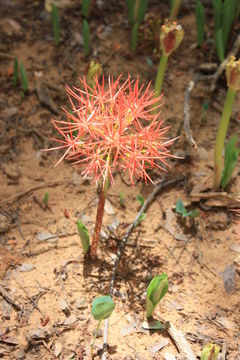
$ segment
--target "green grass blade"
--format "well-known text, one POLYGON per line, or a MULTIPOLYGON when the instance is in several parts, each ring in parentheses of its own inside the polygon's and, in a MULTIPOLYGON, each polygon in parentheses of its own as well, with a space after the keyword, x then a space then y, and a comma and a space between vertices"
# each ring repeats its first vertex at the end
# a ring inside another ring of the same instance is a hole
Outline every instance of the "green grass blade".
POLYGON ((224 168, 222 176, 221 185, 222 189, 225 189, 230 180, 237 163, 240 152, 240 148, 237 148, 236 145, 238 141, 238 137, 237 135, 233 135, 227 144, 225 148, 225 155, 224 168))
MULTIPOLYGON (((137 22, 140 24, 144 19, 144 18, 147 8, 148 1, 146 0, 139 0, 138 3, 139 3, 138 7, 137 16, 137 22)), ((137 4, 137 1, 136 2, 137 4)))
POLYGON ((213 5, 214 17, 214 21, 215 35, 220 28, 221 28, 222 20, 222 6, 223 8, 222 0, 213 0, 213 5))
POLYGON ((170 19, 175 21, 178 16, 179 11, 181 6, 182 0, 173 0, 173 1, 171 0, 170 5, 170 10, 171 8, 170 15, 170 19))
POLYGON ((223 38, 223 33, 222 28, 220 28, 215 35, 216 37, 216 47, 219 59, 222 62, 224 59, 224 53, 225 55, 224 51, 223 38))
POLYGON ((91 4, 91 0, 82 0, 82 13, 85 18, 87 18, 89 16, 90 6, 91 4))
POLYGON ((204 33, 205 15, 205 11, 203 6, 201 2, 202 1, 198 1, 195 12, 196 16, 197 32, 197 45, 200 46, 201 46, 204 40, 204 33))
POLYGON ((88 21, 85 19, 84 18, 83 25, 83 51, 85 56, 88 56, 89 54, 90 44, 89 46, 90 37, 90 33, 88 21))
POLYGON ((127 0, 128 17, 130 24, 132 24, 133 26, 134 22, 134 10, 135 0, 127 0))
POLYGON ((138 33, 139 23, 135 23, 132 27, 131 38, 131 51, 133 54, 136 50, 137 45, 137 41, 138 33))
POLYGON ((55 45, 58 46, 60 41, 60 33, 59 16, 59 12, 57 6, 54 4, 52 4, 51 12, 52 18, 53 31, 54 37, 55 45))
POLYGON ((16 58, 14 59, 13 72, 13 82, 15 88, 17 86, 18 78, 18 59, 16 58))
POLYGON ((28 80, 26 72, 24 67, 22 63, 20 63, 19 70, 20 68, 21 83, 23 92, 25 93, 28 92, 28 80))
POLYGON ((223 17, 222 22, 223 36, 223 40, 224 52, 226 51, 227 45, 228 40, 229 36, 232 26, 234 19, 236 3, 236 0, 225 0, 223 6, 223 17))

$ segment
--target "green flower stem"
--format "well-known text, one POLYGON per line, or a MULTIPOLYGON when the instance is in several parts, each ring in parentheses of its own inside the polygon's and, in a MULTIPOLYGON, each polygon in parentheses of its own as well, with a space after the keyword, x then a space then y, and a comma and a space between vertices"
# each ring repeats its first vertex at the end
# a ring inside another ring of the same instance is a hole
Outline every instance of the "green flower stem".
POLYGON ((223 166, 223 155, 224 143, 227 131, 230 118, 234 102, 236 94, 236 91, 230 88, 228 88, 228 90, 224 105, 224 107, 216 139, 214 155, 214 186, 217 190, 220 186, 222 176, 223 166))
POLYGON ((170 18, 171 20, 175 20, 177 18, 181 5, 182 0, 174 0, 174 3, 171 10, 170 18))
POLYGON ((154 87, 155 95, 158 96, 161 94, 162 85, 166 69, 167 62, 168 60, 168 56, 164 54, 162 54, 159 65, 158 70, 158 71, 154 87))
POLYGON ((93 359, 93 351, 96 338, 101 324, 102 320, 99 320, 95 333, 92 345, 91 346, 91 360, 93 359))

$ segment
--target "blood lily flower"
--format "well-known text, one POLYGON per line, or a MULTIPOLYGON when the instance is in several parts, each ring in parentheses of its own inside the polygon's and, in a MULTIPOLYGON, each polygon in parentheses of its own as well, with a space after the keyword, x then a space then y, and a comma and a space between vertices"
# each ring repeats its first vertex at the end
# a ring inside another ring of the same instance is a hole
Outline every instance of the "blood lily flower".
POLYGON ((127 80, 121 84, 121 76, 115 81, 109 77, 106 85, 103 77, 101 83, 96 76, 94 86, 89 86, 86 79, 81 80, 82 89, 66 87, 71 107, 71 111, 64 109, 66 116, 66 120, 52 120, 53 124, 61 137, 54 140, 60 144, 51 150, 63 149, 64 153, 56 165, 57 165, 65 158, 75 165, 82 166, 82 176, 94 176, 96 182, 101 181, 101 192, 99 200, 95 231, 91 247, 91 255, 95 254, 101 227, 106 194, 109 182, 114 185, 113 170, 119 170, 128 173, 132 184, 134 184, 134 177, 143 179, 145 183, 152 182, 148 169, 158 168, 164 170, 167 160, 171 155, 168 149, 173 141, 168 139, 166 134, 169 128, 164 127, 158 111, 154 115, 151 109, 155 108, 159 110, 161 97, 154 96, 154 92, 150 90, 150 84, 146 87, 140 86, 138 80, 132 80, 129 75, 127 80))

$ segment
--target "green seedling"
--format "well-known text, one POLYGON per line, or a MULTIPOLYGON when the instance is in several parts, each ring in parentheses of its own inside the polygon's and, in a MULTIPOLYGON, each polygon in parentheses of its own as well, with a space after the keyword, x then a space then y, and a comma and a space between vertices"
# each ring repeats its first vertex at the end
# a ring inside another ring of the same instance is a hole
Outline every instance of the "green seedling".
POLYGON ((58 46, 60 41, 60 29, 59 16, 59 12, 57 6, 54 4, 52 4, 51 7, 51 12, 52 20, 53 30, 55 45, 58 46))
POLYGON ((93 359, 93 350, 96 338, 101 324, 102 320, 106 319, 110 317, 115 307, 114 301, 112 300, 111 296, 105 295, 107 296, 101 296, 94 298, 92 305, 92 314, 95 320, 99 321, 98 322, 97 329, 96 327, 94 338, 91 347, 91 359, 93 359))
POLYGON ((181 6, 182 0, 171 0, 170 3, 170 9, 171 7, 170 15, 170 19, 172 20, 176 20, 178 16, 179 11, 181 6))
POLYGON ((208 343, 203 349, 201 353, 201 360, 216 360, 218 356, 220 350, 219 346, 215 345, 211 343, 208 343))
POLYGON ((144 199, 142 195, 140 194, 139 193, 136 197, 136 198, 140 204, 142 207, 144 203, 144 199))
POLYGON ((176 212, 182 215, 182 217, 187 218, 185 217, 193 218, 197 217, 201 214, 200 213, 198 209, 191 210, 193 211, 188 211, 185 207, 181 199, 178 199, 176 203, 176 209, 175 207, 176 212))
POLYGON ((82 13, 85 18, 88 18, 90 10, 91 2, 91 0, 82 0, 82 13))
POLYGON ((136 226, 137 226, 146 218, 147 214, 146 213, 142 213, 138 219, 138 220, 135 225, 136 226))
POLYGON ((156 307, 162 298, 164 297, 168 290, 168 279, 167 274, 163 273, 160 275, 156 275, 152 280, 149 285, 147 289, 146 300, 146 315, 147 319, 152 318, 156 307))
POLYGON ((85 56, 87 57, 89 54, 90 44, 89 46, 90 38, 90 33, 88 21, 85 19, 84 18, 83 25, 83 51, 85 56))
POLYGON ((128 14, 128 18, 130 23, 132 27, 131 36, 131 50, 134 54, 135 50, 136 52, 138 33, 138 29, 141 23, 144 19, 147 7, 147 0, 127 0, 128 14))
POLYGON ((235 100, 236 92, 240 90, 240 60, 237 61, 234 56, 231 56, 226 66, 226 73, 228 89, 220 122, 218 130, 215 144, 214 157, 214 186, 217 190, 220 187, 223 174, 223 154, 224 144, 231 115, 232 110, 235 100))
POLYGON ((224 166, 221 183, 221 189, 225 189, 230 180, 237 163, 238 158, 240 153, 240 148, 237 148, 236 145, 238 141, 238 137, 237 135, 233 135, 227 144, 225 148, 225 153, 224 166))
POLYGON ((204 40, 204 33, 205 15, 205 11, 201 1, 198 1, 196 7, 195 11, 197 28, 197 45, 200 46, 201 46, 204 40))
POLYGON ((123 206, 124 206, 124 205, 126 198, 125 194, 122 192, 119 194, 120 205, 123 206))
POLYGON ((49 204, 49 192, 47 192, 44 194, 43 201, 43 202, 45 206, 45 208, 48 208, 49 204))
POLYGON ((90 246, 90 240, 89 233, 87 228, 81 221, 77 221, 78 232, 80 237, 83 250, 83 251, 85 255, 88 251, 90 246))
POLYGON ((18 59, 16 58, 14 59, 13 72, 13 82, 15 88, 17 86, 18 78, 18 59))
POLYGON ((28 80, 26 72, 24 66, 21 61, 19 68, 20 69, 21 83, 22 89, 24 94, 28 92, 28 80))
MULTIPOLYGON (((184 36, 184 32, 181 25, 179 25, 175 22, 168 22, 161 26, 160 42, 162 53, 159 64, 158 71, 154 87, 155 95, 156 97, 160 96, 164 77, 169 56, 175 51, 181 42, 184 36)), ((157 108, 155 108, 153 112, 157 112, 157 108)))

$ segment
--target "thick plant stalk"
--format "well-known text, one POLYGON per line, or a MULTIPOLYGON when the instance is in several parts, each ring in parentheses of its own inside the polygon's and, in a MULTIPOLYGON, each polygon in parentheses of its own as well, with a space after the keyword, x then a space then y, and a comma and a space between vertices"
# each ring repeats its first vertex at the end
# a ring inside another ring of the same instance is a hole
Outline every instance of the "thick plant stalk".
POLYGON ((228 127, 231 114, 236 94, 236 91, 231 88, 228 88, 228 90, 224 105, 222 116, 219 127, 216 139, 214 157, 214 186, 217 190, 220 187, 222 175, 223 167, 223 155, 224 143, 228 127))
POLYGON ((105 193, 103 185, 101 188, 101 192, 100 192, 98 205, 96 219, 93 237, 92 240, 90 252, 91 257, 95 257, 99 241, 101 228, 102 226, 104 210, 105 200, 106 198, 105 193))
POLYGON ((158 96, 161 94, 161 91, 164 77, 166 69, 167 62, 168 60, 168 56, 164 54, 162 54, 159 65, 158 70, 158 71, 154 87, 155 95, 158 96))

